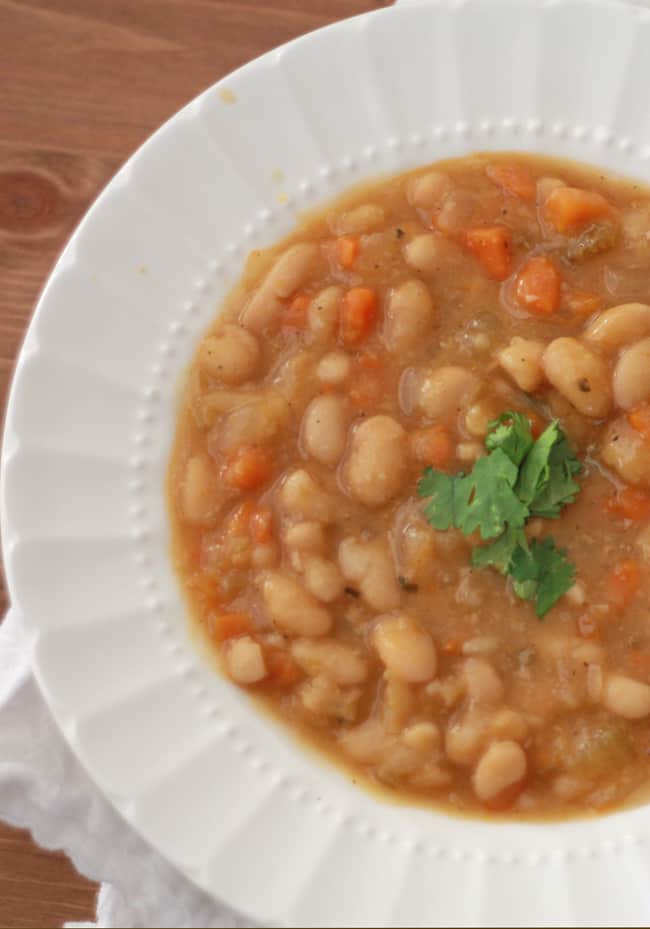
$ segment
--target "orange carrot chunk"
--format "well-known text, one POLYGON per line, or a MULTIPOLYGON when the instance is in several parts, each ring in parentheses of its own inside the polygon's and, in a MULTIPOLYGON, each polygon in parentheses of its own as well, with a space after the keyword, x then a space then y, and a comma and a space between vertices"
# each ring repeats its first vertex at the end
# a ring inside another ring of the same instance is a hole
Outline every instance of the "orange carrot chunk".
POLYGON ((519 165, 491 164, 486 167, 486 176, 506 193, 526 201, 534 201, 536 196, 536 186, 534 178, 524 166, 519 165))
POLYGON ((364 287, 353 287, 345 293, 342 303, 340 321, 340 331, 341 339, 345 345, 352 346, 360 344, 370 334, 376 322, 378 309, 378 303, 377 296, 374 290, 364 287))
POLYGON ((298 293, 283 310, 281 321, 283 327, 293 329, 304 329, 307 325, 307 315, 311 301, 311 297, 304 293, 298 293))
POLYGON ((606 502, 606 509, 612 514, 631 521, 642 522, 650 519, 650 494, 638 488, 626 487, 621 490, 614 496, 609 498, 606 502))
POLYGON ((606 592, 608 600, 615 606, 622 609, 628 605, 638 591, 641 581, 641 570, 638 562, 630 559, 618 562, 613 568, 606 581, 606 592))
POLYGON ((504 226, 493 226, 477 227, 466 230, 464 238, 466 248, 477 258, 489 278, 500 281, 505 279, 511 274, 512 252, 512 240, 510 231, 504 226))
POLYGON ((272 470, 272 461, 268 453, 259 446, 241 446, 229 460, 224 475, 225 482, 230 486, 239 490, 253 490, 260 487, 269 480, 272 470))
POLYGON ((339 237, 336 241, 335 253, 338 264, 344 269, 348 270, 352 268, 361 251, 361 244, 358 237, 351 235, 344 235, 339 237))
POLYGON ((445 426, 440 424, 414 431, 411 435, 410 442, 412 453, 415 459, 420 462, 439 469, 448 466, 454 454, 454 446, 450 432, 445 426))
POLYGON ((515 296, 518 303, 521 307, 531 313, 541 316, 550 316, 558 310, 560 304, 561 284, 561 278, 557 269, 551 260, 544 256, 535 256, 528 260, 518 274, 515 289, 515 296))
POLYGON ((648 404, 636 408, 629 412, 628 417, 628 421, 633 428, 645 439, 650 439, 650 405, 648 404))
POLYGON ((612 209, 608 201, 599 193, 578 188, 564 186, 553 189, 544 203, 543 211, 545 219, 550 223, 561 233, 565 233, 612 214, 612 209))
POLYGON ((248 634, 252 631, 253 626, 251 618, 248 614, 231 612, 233 613, 218 613, 212 616, 209 621, 209 630, 213 638, 220 642, 243 635, 248 634))

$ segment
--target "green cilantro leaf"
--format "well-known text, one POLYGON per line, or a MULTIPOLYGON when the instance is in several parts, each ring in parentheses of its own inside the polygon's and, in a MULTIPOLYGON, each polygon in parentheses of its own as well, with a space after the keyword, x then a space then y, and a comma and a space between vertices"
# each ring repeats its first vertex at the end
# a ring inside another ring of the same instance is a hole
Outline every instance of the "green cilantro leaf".
POLYGON ((460 480, 459 492, 456 496, 457 506, 454 523, 467 535, 478 529, 483 539, 490 539, 500 535, 507 524, 513 527, 522 527, 528 515, 528 510, 515 493, 514 488, 517 478, 518 468, 501 449, 498 448, 489 455, 478 460, 470 474, 460 480))
POLYGON ((573 502, 580 487, 571 477, 580 471, 581 467, 557 421, 553 421, 535 442, 522 463, 516 489, 519 498, 529 507, 531 514, 556 519, 564 505, 573 502))
POLYGON ((490 567, 511 577, 515 593, 522 599, 535 600, 537 616, 543 617, 574 582, 575 568, 566 558, 566 550, 556 548, 553 538, 528 542, 523 527, 530 516, 556 518, 564 506, 573 502, 580 488, 573 477, 582 469, 557 421, 553 421, 535 442, 528 421, 521 413, 507 412, 490 424, 485 444, 489 455, 478 459, 470 473, 452 476, 427 468, 418 484, 418 495, 428 498, 424 508, 425 516, 434 528, 443 531, 455 526, 467 535, 478 530, 483 540, 495 540, 473 549, 471 560, 474 567, 490 567))
POLYGON ((444 531, 456 525, 455 518, 454 493, 457 484, 462 478, 462 474, 458 476, 451 476, 439 471, 435 471, 429 467, 425 471, 418 484, 418 496, 430 498, 425 506, 424 511, 426 518, 435 529, 444 531))
POLYGON ((552 537, 547 537, 543 541, 533 540, 529 545, 516 547, 508 570, 513 579, 513 586, 516 594, 524 599, 536 599, 536 615, 542 618, 558 600, 573 584, 575 577, 575 567, 566 559, 566 549, 558 549, 552 537))
POLYGON ((521 545, 528 545, 523 529, 508 526, 502 535, 488 545, 477 546, 472 550, 471 562, 474 567, 493 567, 502 574, 508 573, 515 549, 521 545))
POLYGON ((529 422, 523 414, 516 412, 509 412, 503 414, 497 419, 489 423, 489 432, 485 440, 486 448, 490 451, 500 448, 517 467, 534 445, 529 422))

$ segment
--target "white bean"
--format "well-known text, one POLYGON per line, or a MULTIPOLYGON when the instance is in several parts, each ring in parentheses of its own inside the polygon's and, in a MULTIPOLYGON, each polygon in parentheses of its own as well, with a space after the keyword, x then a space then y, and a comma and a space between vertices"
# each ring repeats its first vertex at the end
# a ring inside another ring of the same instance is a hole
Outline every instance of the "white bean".
POLYGON ((604 360, 582 344, 576 339, 569 337, 562 337, 550 342, 543 355, 542 363, 546 376, 550 383, 583 415, 598 418, 605 418, 611 409, 612 397, 608 368, 604 360))
POLYGON ((450 761, 456 764, 465 766, 473 764, 481 750, 485 739, 486 727, 484 716, 471 711, 464 714, 460 719, 456 719, 448 726, 445 736, 445 752, 450 761))
POLYGON ((404 613, 387 614, 379 618, 373 632, 373 641, 380 658, 386 667, 388 673, 401 680, 412 683, 421 683, 430 681, 435 677, 437 666, 437 659, 435 646, 429 633, 421 627, 415 619, 404 613))
POLYGON ((526 773, 527 763, 525 752, 518 743, 511 740, 494 741, 479 760, 473 776, 473 783, 476 794, 481 801, 486 802, 494 799, 506 789, 522 781, 526 773))
POLYGON ((601 702, 609 711, 626 719, 640 719, 650 715, 650 687, 646 684, 620 674, 606 674, 604 680, 601 693, 601 702))
POLYGON ((326 543, 324 528, 321 522, 311 521, 297 523, 287 528, 284 533, 284 542, 287 548, 292 548, 302 552, 321 553, 324 551, 326 543))
POLYGON ((227 673, 238 684, 247 685, 255 683, 264 678, 267 674, 262 648, 251 636, 243 636, 231 642, 225 651, 225 661, 227 673))
POLYGON ((320 361, 317 368, 317 376, 321 383, 331 385, 339 386, 344 383, 349 378, 352 367, 352 361, 350 357, 347 353, 339 351, 334 351, 325 355, 320 361))
POLYGON ((441 737, 439 728, 436 724, 430 721, 423 721, 412 724, 403 731, 402 738, 404 744, 413 749, 421 753, 430 753, 439 745, 441 737))
POLYGON ((255 397, 251 401, 232 410, 222 421, 215 424, 213 436, 220 451, 228 454, 233 452, 243 445, 262 445, 271 441, 287 425, 291 411, 286 399, 279 392, 269 390, 264 395, 255 397))
POLYGON ((343 576, 349 581, 357 585, 363 598, 372 609, 378 611, 387 611, 397 607, 401 599, 401 592, 397 579, 391 550, 387 538, 378 538, 368 541, 348 537, 340 543, 338 553, 339 563, 343 576))
POLYGON ((460 461, 467 462, 472 462, 483 456, 485 454, 485 450, 484 446, 477 442, 462 442, 457 445, 456 450, 456 456, 460 461))
POLYGON ((646 402, 650 397, 650 338, 646 338, 633 344, 621 353, 615 367, 613 377, 613 391, 615 404, 626 411, 646 402))
POLYGON ((342 595, 345 583, 338 566, 331 561, 317 555, 310 555, 303 559, 304 582, 307 590, 318 600, 325 603, 331 603, 342 595))
POLYGON ((291 247, 278 258, 261 285, 245 307, 241 315, 242 324, 248 329, 259 333, 269 327, 277 320, 282 308, 281 298, 286 298, 302 285, 313 270, 319 255, 319 247, 313 243, 299 243, 291 247))
POLYGON ((501 366, 517 385, 522 390, 529 393, 537 390, 543 382, 544 378, 542 359, 546 346, 542 341, 513 337, 508 345, 498 353, 498 359, 501 366))
POLYGON ((345 477, 350 493, 366 506, 380 506, 386 503, 400 491, 406 477, 408 461, 408 450, 405 431, 395 419, 385 415, 377 415, 362 422, 353 432, 350 451, 345 468, 345 477))
POLYGON ((199 352, 199 364, 204 371, 227 384, 238 385, 248 380, 256 373, 260 359, 260 350, 257 338, 251 333, 237 325, 226 325, 221 332, 204 339, 199 352))
POLYGON ((478 703, 487 704, 497 704, 503 699, 504 687, 502 682, 492 665, 483 658, 470 657, 464 662, 463 671, 469 697, 478 703))
POLYGON ((190 523, 200 524, 206 522, 213 515, 218 496, 219 483, 214 463, 209 456, 202 454, 191 457, 187 462, 181 490, 181 499, 183 514, 190 523))
POLYGON ((303 285, 316 263, 319 253, 319 246, 313 243, 299 243, 291 247, 277 260, 265 279, 265 285, 269 287, 275 295, 284 298, 288 297, 303 285))
POLYGON ((432 171, 414 178, 408 185, 408 197, 411 204, 417 208, 424 209, 431 209, 439 205, 452 188, 452 183, 448 176, 436 171, 432 171))
POLYGON ((528 726, 523 716, 519 713, 507 707, 502 707, 490 718, 489 727, 490 734, 493 738, 511 740, 518 742, 524 742, 528 733, 528 726))
POLYGON ((263 599, 270 617, 279 630, 288 634, 315 637, 326 634, 331 629, 332 619, 329 611, 320 605, 311 594, 307 592, 297 580, 279 571, 268 571, 262 577, 261 586, 263 599))
POLYGON ((343 291, 341 287, 333 285, 322 289, 311 301, 308 311, 308 325, 310 334, 313 340, 318 343, 325 342, 333 338, 339 321, 339 312, 343 291))
POLYGON ((615 471, 627 482, 650 487, 650 445, 629 423, 626 417, 620 417, 609 426, 604 436, 600 451, 600 457, 604 463, 615 471))
POLYGON ((341 686, 350 686, 362 683, 368 678, 368 665, 366 660, 354 647, 332 640, 317 640, 301 639, 294 642, 291 647, 291 654, 298 664, 311 676, 319 674, 324 674, 341 686))
POLYGON ((385 210, 377 204, 364 204, 346 211, 341 215, 335 218, 333 223, 334 231, 337 235, 351 234, 358 235, 370 232, 382 226, 385 221, 385 210))
POLYGON ((495 399, 485 398, 481 398, 473 403, 468 408, 465 413, 463 421, 465 430, 471 436, 475 438, 482 438, 486 436, 489 430, 489 424, 499 415, 499 405, 495 399))
POLYGON ((312 520, 324 523, 332 522, 336 517, 336 500, 318 484, 305 469, 300 469, 291 473, 285 480, 280 492, 280 502, 285 513, 295 520, 312 520))
POLYGON ((403 253, 406 264, 417 272, 432 278, 444 265, 455 248, 454 244, 439 233, 426 232, 416 236, 404 246, 403 253))
POLYGON ((572 606, 580 607, 584 605, 586 601, 586 589, 584 583, 578 579, 566 592, 564 596, 567 602, 572 606))
POLYGON ((392 290, 387 301, 383 332, 384 341, 391 352, 400 353, 416 347, 429 334, 434 318, 433 300, 427 286, 420 280, 408 280, 392 290))
POLYGON ((333 466, 337 464, 344 452, 347 436, 347 424, 349 417, 347 402, 343 396, 332 394, 322 394, 315 397, 308 406, 303 417, 301 429, 302 446, 305 453, 323 464, 333 466))
POLYGON ((431 419, 446 418, 457 415, 470 401, 480 386, 479 378, 467 369, 459 366, 443 366, 424 373, 420 382, 417 401, 420 408, 425 415, 431 419))
POLYGON ((584 340, 601 350, 607 352, 613 352, 626 345, 650 335, 650 306, 642 303, 629 303, 614 307, 600 313, 585 329, 583 333, 584 340))

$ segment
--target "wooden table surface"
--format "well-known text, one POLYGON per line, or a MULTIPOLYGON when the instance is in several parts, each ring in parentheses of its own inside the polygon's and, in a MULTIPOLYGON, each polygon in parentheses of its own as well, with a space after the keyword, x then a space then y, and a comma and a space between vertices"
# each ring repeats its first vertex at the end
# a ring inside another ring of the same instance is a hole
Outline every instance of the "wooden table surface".
MULTIPOLYGON (((212 82, 255 56, 298 35, 337 20, 382 6, 382 0, 0 0, 0 393, 4 406, 14 361, 37 296, 62 246, 96 195, 125 160, 157 126, 212 82)), ((80 877, 63 854, 41 851, 26 834, 0 824, 0 927, 55 927, 68 920, 92 919, 96 886, 80 877)), ((2 614, 6 606, 4 587, 0 584, 2 614)))

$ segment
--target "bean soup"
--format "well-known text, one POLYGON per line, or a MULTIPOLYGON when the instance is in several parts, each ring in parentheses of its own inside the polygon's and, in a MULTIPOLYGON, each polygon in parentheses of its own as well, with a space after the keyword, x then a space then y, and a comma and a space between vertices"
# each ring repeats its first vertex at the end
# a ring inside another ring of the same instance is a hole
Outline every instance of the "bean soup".
POLYGON ((650 190, 573 163, 504 152, 453 159, 359 189, 302 222, 298 231, 277 247, 251 254, 243 277, 199 347, 183 395, 168 480, 174 559, 192 611, 226 675, 357 775, 403 799, 492 816, 549 817, 605 811, 632 799, 650 778, 650 303, 650 190))

